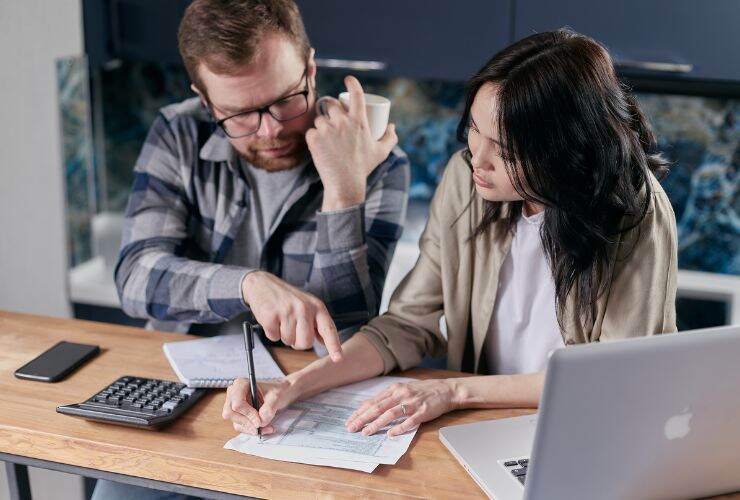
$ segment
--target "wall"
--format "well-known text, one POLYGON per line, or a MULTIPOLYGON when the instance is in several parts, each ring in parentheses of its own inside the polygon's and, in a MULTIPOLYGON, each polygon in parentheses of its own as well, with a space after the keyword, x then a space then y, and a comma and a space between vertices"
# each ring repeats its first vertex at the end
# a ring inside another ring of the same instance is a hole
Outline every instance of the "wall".
POLYGON ((81 12, 78 0, 6 0, 0 3, 0 86, 0 107, 3 117, 0 123, 0 227, 2 233, 0 240, 0 308, 12 310, 62 316, 70 315, 66 294, 67 247, 64 226, 64 199, 58 112, 55 59, 61 56, 82 53, 81 12))
MULTIPOLYGON (((0 309, 4 309, 68 317, 70 312, 66 291, 67 249, 64 227, 64 200, 55 67, 55 58, 68 55, 78 55, 82 53, 81 10, 79 0, 1 0, 0 7, 0 115, 0 251, 0 309)), ((82 497, 82 486, 80 478, 45 471, 31 470, 33 499, 76 499, 82 497)), ((8 498, 3 471, 0 476, 0 500, 8 498)))

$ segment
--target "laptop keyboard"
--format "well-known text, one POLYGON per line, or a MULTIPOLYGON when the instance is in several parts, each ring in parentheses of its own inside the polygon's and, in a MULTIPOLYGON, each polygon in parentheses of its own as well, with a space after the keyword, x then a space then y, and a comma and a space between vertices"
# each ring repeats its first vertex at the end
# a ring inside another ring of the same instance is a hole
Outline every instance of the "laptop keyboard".
POLYGON ((502 464, 523 486, 525 482, 529 461, 528 457, 521 459, 513 459, 502 462, 502 464))

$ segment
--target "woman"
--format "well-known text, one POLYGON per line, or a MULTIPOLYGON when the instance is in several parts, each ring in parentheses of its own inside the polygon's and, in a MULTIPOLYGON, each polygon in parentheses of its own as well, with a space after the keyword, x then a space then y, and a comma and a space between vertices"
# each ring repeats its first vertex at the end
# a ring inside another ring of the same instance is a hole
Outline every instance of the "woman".
POLYGON ((593 40, 565 29, 527 37, 498 53, 472 79, 458 133, 469 147, 451 158, 433 200, 418 262, 393 295, 388 313, 372 320, 344 344, 342 362, 320 359, 276 385, 264 386, 264 403, 258 413, 248 405, 248 385, 240 379, 228 391, 223 413, 239 432, 270 434, 275 413, 294 401, 337 386, 417 365, 425 354, 447 355, 448 369, 474 371, 475 377, 417 381, 392 387, 362 405, 346 422, 349 431, 373 434, 400 417, 408 417, 388 430, 389 436, 403 433, 450 410, 463 408, 536 407, 540 398, 548 353, 559 346, 675 331, 675 305, 677 254, 675 218, 670 203, 655 177, 666 173, 666 164, 655 149, 655 140, 632 96, 618 83, 608 52, 593 40))

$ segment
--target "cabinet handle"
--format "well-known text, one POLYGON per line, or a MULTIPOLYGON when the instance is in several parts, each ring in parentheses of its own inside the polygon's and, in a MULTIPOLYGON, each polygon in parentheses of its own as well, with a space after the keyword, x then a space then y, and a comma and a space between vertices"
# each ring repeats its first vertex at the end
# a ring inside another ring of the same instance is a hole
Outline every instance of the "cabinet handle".
POLYGON ((316 58, 315 61, 318 66, 324 68, 345 69, 359 71, 382 71, 386 69, 388 65, 386 62, 378 61, 346 60, 348 59, 316 58))
POLYGON ((687 64, 651 61, 640 61, 622 60, 615 62, 615 66, 623 68, 643 70, 657 72, 679 73, 683 74, 693 72, 693 64, 687 64))

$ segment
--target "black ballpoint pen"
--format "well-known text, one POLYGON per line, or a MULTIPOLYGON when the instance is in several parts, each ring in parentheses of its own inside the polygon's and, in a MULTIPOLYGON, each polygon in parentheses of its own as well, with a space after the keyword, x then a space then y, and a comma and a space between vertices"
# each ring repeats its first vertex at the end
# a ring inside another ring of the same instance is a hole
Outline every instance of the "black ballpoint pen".
MULTIPOLYGON (((247 357, 248 371, 250 382, 251 403, 255 410, 259 411, 259 397, 255 371, 253 354, 254 344, 254 332, 259 330, 261 327, 246 321, 243 324, 244 341, 247 357)), ((262 439, 261 432, 261 428, 257 427, 257 432, 260 442, 262 439)))

